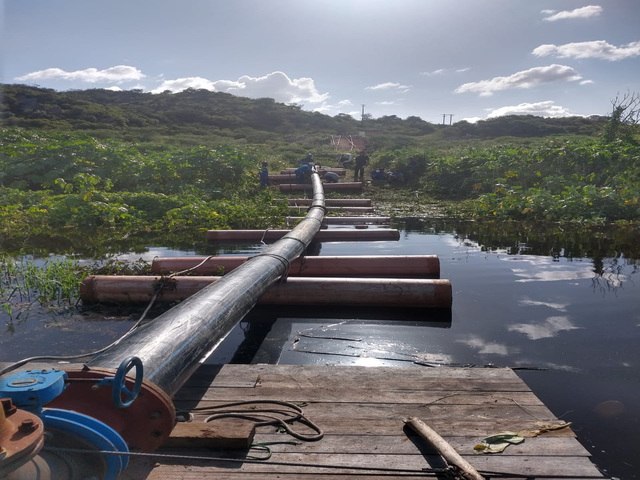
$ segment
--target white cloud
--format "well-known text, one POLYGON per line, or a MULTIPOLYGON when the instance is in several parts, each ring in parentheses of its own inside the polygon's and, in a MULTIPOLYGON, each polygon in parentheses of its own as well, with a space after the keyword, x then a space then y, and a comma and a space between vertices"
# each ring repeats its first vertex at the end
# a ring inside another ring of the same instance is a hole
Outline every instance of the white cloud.
POLYGON ((420 75, 427 76, 436 76, 444 74, 446 70, 442 68, 438 69, 431 71, 420 72, 420 75))
POLYGON ((369 86, 365 88, 365 90, 374 91, 382 91, 393 90, 398 91, 402 93, 407 93, 411 88, 411 86, 401 84, 397 82, 384 82, 386 83, 381 83, 373 86, 369 86))
POLYGON ((283 103, 322 103, 330 97, 327 93, 320 93, 317 89, 313 79, 304 77, 291 80, 284 72, 276 71, 263 76, 255 77, 244 75, 235 81, 229 80, 219 80, 213 81, 200 77, 189 77, 163 81, 158 87, 153 89, 151 93, 160 93, 167 90, 175 93, 190 88, 224 92, 251 98, 263 98, 268 97, 283 103))
POLYGON ((375 102, 376 106, 377 105, 385 106, 396 105, 396 102, 394 101, 378 101, 380 102, 375 102))
POLYGON ((469 71, 471 67, 463 67, 452 70, 442 68, 431 71, 428 71, 420 72, 420 75, 425 76, 438 76, 446 74, 451 72, 458 73, 464 73, 469 71))
POLYGON ((579 329, 565 316, 554 316, 548 318, 540 324, 513 324, 508 327, 508 331, 514 331, 525 334, 530 340, 536 340, 555 337, 559 332, 579 329))
POLYGON ((487 116, 487 118, 492 118, 509 115, 531 115, 550 118, 548 117, 556 118, 570 116, 574 115, 564 107, 557 105, 552 101, 541 101, 543 102, 527 103, 523 103, 516 105, 500 107, 490 111, 487 116))
POLYGON ((157 87, 150 92, 153 93, 161 93, 165 91, 169 91, 175 93, 191 88, 196 89, 203 89, 212 91, 216 91, 214 83, 207 79, 200 77, 187 77, 185 78, 180 78, 172 80, 165 80, 157 87))
POLYGON ((112 82, 121 83, 129 81, 140 80, 146 76, 138 69, 134 67, 125 65, 119 65, 101 70, 94 68, 89 68, 81 70, 68 71, 58 68, 50 68, 43 70, 32 72, 14 79, 20 81, 62 80, 69 81, 77 81, 90 83, 105 82, 112 82))
POLYGON ((602 39, 596 41, 578 42, 561 45, 547 44, 540 45, 533 50, 532 54, 539 57, 554 56, 560 58, 567 58, 584 59, 593 58, 611 61, 617 61, 629 58, 640 56, 640 41, 630 43, 625 45, 617 46, 610 44, 602 39))
POLYGON ((583 7, 574 9, 575 10, 564 11, 544 10, 540 13, 547 16, 542 20, 549 21, 554 21, 570 19, 579 19, 588 18, 600 15, 604 9, 601 6, 593 5, 583 7))
POLYGON ((474 82, 466 83, 456 88, 455 93, 477 93, 481 96, 489 96, 498 91, 513 89, 525 89, 544 84, 560 81, 578 81, 583 79, 574 68, 564 65, 552 64, 552 65, 541 67, 536 67, 515 73, 509 76, 503 77, 495 77, 491 79, 474 82))

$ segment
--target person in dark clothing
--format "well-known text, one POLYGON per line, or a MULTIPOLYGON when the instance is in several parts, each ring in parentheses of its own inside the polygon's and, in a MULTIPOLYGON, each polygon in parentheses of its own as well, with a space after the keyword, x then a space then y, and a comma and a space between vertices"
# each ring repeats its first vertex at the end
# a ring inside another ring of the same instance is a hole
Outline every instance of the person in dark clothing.
POLYGON ((264 188, 268 186, 269 184, 269 177, 268 166, 267 162, 263 162, 262 165, 261 169, 259 173, 260 186, 264 188))
POLYGON ((339 176, 336 172, 329 171, 324 174, 324 181, 328 183, 338 183, 339 181, 339 176))
POLYGON ((300 184, 301 183, 309 183, 311 176, 312 168, 311 164, 306 163, 303 164, 295 170, 296 182, 300 184))
POLYGON ((354 181, 358 181, 363 182, 364 180, 364 173, 365 167, 369 162, 369 157, 363 149, 355 159, 354 176, 354 181))

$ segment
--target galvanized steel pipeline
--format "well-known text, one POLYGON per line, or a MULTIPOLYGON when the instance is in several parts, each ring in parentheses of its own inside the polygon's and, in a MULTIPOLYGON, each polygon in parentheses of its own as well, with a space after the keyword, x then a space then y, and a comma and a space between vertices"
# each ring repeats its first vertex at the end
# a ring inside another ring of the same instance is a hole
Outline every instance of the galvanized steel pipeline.
POLYGON ((121 362, 129 356, 135 356, 143 360, 145 381, 151 381, 169 395, 173 396, 232 329, 254 306, 262 294, 274 283, 286 276, 290 263, 303 253, 321 227, 325 213, 324 187, 315 168, 311 178, 313 189, 313 198, 306 217, 292 231, 238 268, 226 275, 218 282, 202 290, 150 322, 141 326, 110 348, 94 357, 87 363, 88 367, 117 369, 121 362))

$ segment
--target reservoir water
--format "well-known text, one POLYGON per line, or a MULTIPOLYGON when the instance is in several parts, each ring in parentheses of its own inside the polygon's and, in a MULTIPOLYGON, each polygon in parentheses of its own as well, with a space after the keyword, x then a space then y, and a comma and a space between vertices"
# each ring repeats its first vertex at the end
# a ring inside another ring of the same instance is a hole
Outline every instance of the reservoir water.
MULTIPOLYGON (((233 330, 208 362, 258 362, 378 365, 397 365, 414 368, 434 368, 438 365, 462 365, 478 367, 505 366, 516 368, 518 373, 559 419, 570 421, 582 444, 592 453, 595 463, 609 476, 625 479, 640 478, 640 295, 638 230, 584 232, 517 228, 512 225, 492 225, 408 220, 397 223, 402 232, 399 242, 324 243, 313 253, 321 255, 394 255, 437 254, 441 262, 441 278, 449 279, 453 287, 453 306, 450 318, 444 320, 425 311, 406 318, 336 311, 318 315, 296 310, 257 309, 233 330)), ((12 361, 32 355, 71 354, 94 350, 109 343, 123 333, 142 309, 73 310, 54 314, 35 308, 12 322, 5 311, 1 312, 0 361, 12 361)), ((155 256, 221 253, 206 245, 186 250, 149 245, 145 253, 123 253, 119 258, 151 260, 155 256)), ((222 253, 256 253, 260 246, 226 250, 222 253)))

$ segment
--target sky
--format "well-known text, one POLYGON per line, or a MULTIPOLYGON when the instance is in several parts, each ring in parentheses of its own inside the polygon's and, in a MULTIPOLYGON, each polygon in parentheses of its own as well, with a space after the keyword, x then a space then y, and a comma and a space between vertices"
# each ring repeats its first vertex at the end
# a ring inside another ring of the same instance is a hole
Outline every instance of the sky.
POLYGON ((120 90, 140 89, 146 92, 180 91, 187 88, 206 89, 252 98, 266 97, 330 115, 349 114, 359 119, 363 111, 375 118, 393 114, 401 118, 416 116, 432 123, 474 121, 510 114, 531 114, 547 117, 609 115, 615 98, 640 91, 640 0, 155 0, 2 0, 1 83, 35 85, 62 91, 93 88, 120 90))

